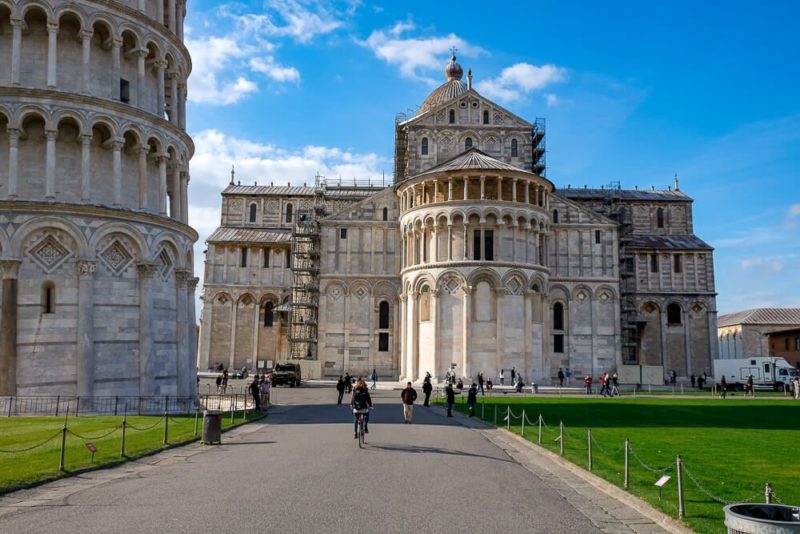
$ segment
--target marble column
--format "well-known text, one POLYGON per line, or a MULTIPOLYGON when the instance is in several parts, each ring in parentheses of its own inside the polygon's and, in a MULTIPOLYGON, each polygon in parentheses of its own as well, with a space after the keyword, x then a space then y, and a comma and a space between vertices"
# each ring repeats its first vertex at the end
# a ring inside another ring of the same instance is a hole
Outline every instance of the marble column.
POLYGON ((480 178, 480 200, 485 200, 485 176, 481 175, 480 178))
POLYGON ((91 149, 92 135, 80 134, 81 148, 81 200, 86 202, 90 200, 91 196, 91 149))
POLYGON ((170 188, 171 189, 170 206, 170 217, 177 220, 180 220, 180 169, 176 162, 173 164, 170 188))
POLYGON ((528 204, 530 203, 530 182, 526 180, 525 185, 525 194, 524 192, 525 203, 528 204))
POLYGON ((9 165, 8 170, 9 180, 7 194, 9 198, 13 198, 17 197, 18 179, 18 143, 21 130, 10 128, 7 130, 9 141, 9 165))
POLYGON ((407 311, 407 296, 404 292, 399 295, 400 303, 399 307, 400 327, 400 338, 401 342, 400 349, 400 379, 405 380, 408 376, 407 347, 407 319, 406 315, 407 311))
POLYGON ((452 202, 453 198, 453 180, 449 178, 448 183, 448 196, 447 200, 452 202))
POLYGON ((59 29, 58 23, 47 22, 48 42, 47 71, 47 88, 56 88, 57 66, 57 37, 59 29))
POLYGON ((497 182, 497 200, 503 200, 502 193, 502 177, 498 177, 497 182))
POLYGON ((148 207, 147 188, 147 158, 150 151, 150 147, 146 145, 138 147, 138 175, 139 173, 138 187, 139 208, 145 211, 148 207))
POLYGON ((57 135, 57 132, 53 130, 45 130, 46 142, 46 157, 45 188, 45 197, 51 200, 55 198, 55 177, 56 155, 56 148, 55 143, 57 135))
POLYGON ((173 125, 177 126, 179 122, 178 119, 178 76, 175 71, 167 73, 167 77, 170 83, 170 107, 169 120, 173 125))
POLYGON ((453 246, 452 233, 452 224, 448 223, 447 226, 447 261, 452 261, 452 250, 453 246))
POLYGON ((192 396, 197 396, 197 383, 196 376, 198 344, 197 335, 198 336, 195 303, 195 294, 199 279, 198 277, 192 277, 187 280, 187 308, 188 318, 187 322, 188 326, 188 337, 190 372, 190 379, 188 385, 188 394, 192 396))
POLYGON ((10 21, 12 28, 12 41, 11 64, 11 81, 12 85, 20 85, 20 80, 21 46, 22 30, 25 26, 24 20, 12 18, 10 21))
POLYGON ((163 119, 164 117, 166 105, 165 100, 166 95, 165 82, 165 70, 168 65, 166 61, 162 60, 158 60, 154 64, 157 70, 157 79, 158 83, 157 92, 157 115, 163 119))
POLYGON ((90 93, 90 83, 91 77, 90 73, 91 57, 91 40, 93 36, 93 31, 89 30, 81 30, 80 35, 82 42, 82 92, 88 96, 90 93))
POLYGON ((260 318, 261 305, 256 300, 254 307, 253 342, 250 365, 251 369, 257 369, 257 363, 259 343, 259 329, 261 325, 260 318))
POLYGON ((140 49, 134 52, 137 59, 137 81, 136 90, 132 92, 135 97, 131 99, 133 104, 140 108, 144 108, 145 102, 146 76, 146 58, 148 54, 148 49, 140 49))
POLYGON ((176 0, 168 0, 168 19, 169 23, 168 27, 171 32, 176 33, 177 28, 176 21, 176 0))
POLYGON ((119 102, 121 97, 120 92, 121 66, 121 49, 123 42, 121 38, 112 38, 111 41, 112 63, 113 76, 112 81, 112 99, 119 102))
POLYGON ((469 179, 468 177, 464 177, 463 194, 463 200, 468 200, 468 193, 469 179))
POLYGON ((88 397, 94 395, 94 381, 96 364, 95 359, 94 336, 94 281, 96 269, 96 260, 77 260, 78 290, 77 352, 76 356, 77 396, 88 397))
POLYGON ((187 95, 186 83, 184 82, 179 85, 179 96, 178 100, 179 106, 179 117, 178 126, 184 130, 186 126, 186 107, 185 107, 187 95))
POLYGON ((168 155, 163 153, 156 156, 156 160, 159 172, 159 213, 163 216, 167 216, 167 165, 168 155))
POLYGON ((156 15, 156 20, 162 25, 166 26, 165 21, 165 13, 164 4, 163 0, 159 0, 155 3, 157 4, 156 15))
POLYGON ((183 33, 183 29, 185 13, 185 0, 178 0, 177 4, 176 19, 176 34, 179 41, 182 42, 184 38, 183 33))
POLYGON ((17 279, 21 261, 9 259, 0 260, 0 273, 2 277, 2 306, 0 310, 0 395, 16 395, 17 334, 17 315, 18 311, 17 294, 17 279))
POLYGON ((505 349, 503 326, 503 312, 505 308, 504 303, 506 293, 506 289, 502 287, 498 288, 494 288, 496 303, 496 369, 500 369, 504 367, 504 363, 501 359, 501 354, 503 354, 505 349))
POLYGON ((534 354, 532 350, 532 304, 534 292, 529 289, 524 289, 524 315, 523 336, 524 334, 523 345, 524 369, 526 379, 533 378, 533 371, 536 371, 536 382, 541 381, 542 376, 534 354))
POLYGON ((120 206, 122 202, 122 180, 121 157, 121 152, 124 145, 124 139, 118 138, 112 142, 113 156, 113 182, 114 204, 116 206, 120 206))
POLYGON ((518 179, 513 177, 512 182, 512 202, 517 202, 517 183, 518 179))
POLYGON ((473 288, 464 284, 462 287, 462 372, 464 376, 471 376, 471 363, 469 358, 470 344, 471 318, 471 300, 473 288))
POLYGON ((467 221, 463 221, 462 227, 463 229, 463 260, 468 260, 468 230, 467 221))
POLYGON ((187 314, 188 302, 187 281, 191 272, 187 270, 175 270, 176 303, 176 325, 175 348, 177 383, 177 396, 188 396, 190 391, 189 383, 195 379, 192 372, 193 367, 189 352, 189 325, 187 325, 187 314))
POLYGON ((419 365, 419 301, 420 293, 414 290, 411 295, 411 338, 412 344, 410 354, 410 359, 408 367, 410 372, 408 379, 412 381, 418 377, 419 373, 418 369, 419 365))
MULTIPOLYGON (((180 221, 188 225, 188 189, 189 175, 188 170, 181 174, 180 198, 181 204, 181 216, 180 221)), ((288 248, 287 251, 288 254, 288 248)))
POLYGON ((137 265, 139 280, 139 393, 142 397, 158 394, 155 387, 155 358, 153 342, 153 299, 152 290, 153 278, 158 269, 155 264, 142 262, 137 265))

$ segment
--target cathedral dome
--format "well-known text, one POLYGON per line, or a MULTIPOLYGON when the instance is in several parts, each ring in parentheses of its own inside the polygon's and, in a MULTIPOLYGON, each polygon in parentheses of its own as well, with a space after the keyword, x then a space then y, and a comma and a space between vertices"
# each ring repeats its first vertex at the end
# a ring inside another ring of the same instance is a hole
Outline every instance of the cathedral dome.
POLYGON ((465 94, 468 90, 468 85, 461 81, 463 74, 463 69, 456 59, 454 54, 445 69, 445 73, 447 80, 444 84, 436 88, 425 100, 419 109, 418 114, 423 113, 443 103, 451 100, 465 94))

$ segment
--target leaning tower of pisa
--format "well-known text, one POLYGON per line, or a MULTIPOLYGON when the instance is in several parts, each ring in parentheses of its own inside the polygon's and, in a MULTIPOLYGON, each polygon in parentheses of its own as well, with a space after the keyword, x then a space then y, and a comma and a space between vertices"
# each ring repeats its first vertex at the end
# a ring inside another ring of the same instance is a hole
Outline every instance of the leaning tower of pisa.
POLYGON ((188 163, 194 147, 185 130, 186 81, 192 64, 183 40, 185 0, 0 0, 0 264, 2 307, 0 318, 0 395, 180 395, 195 394, 195 331, 192 245, 198 235, 187 224, 188 163))

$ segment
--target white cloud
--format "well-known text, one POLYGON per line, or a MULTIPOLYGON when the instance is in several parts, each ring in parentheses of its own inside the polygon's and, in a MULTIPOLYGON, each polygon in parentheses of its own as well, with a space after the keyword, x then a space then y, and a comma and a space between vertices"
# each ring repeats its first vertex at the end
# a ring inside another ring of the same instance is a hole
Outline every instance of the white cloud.
MULTIPOLYGON (((523 63, 517 63, 502 70, 500 76, 496 78, 483 80, 476 83, 476 89, 485 96, 504 102, 518 101, 526 94, 542 89, 552 84, 564 81, 567 73, 566 69, 550 64, 539 66, 523 63)), ((546 96, 549 105, 551 99, 546 96)))
POLYGON ((784 270, 785 266, 785 262, 781 259, 760 257, 755 258, 748 258, 744 259, 739 262, 739 268, 742 270, 747 270, 757 268, 761 271, 771 273, 778 273, 784 270))
POLYGON ((798 204, 792 204, 789 208, 787 214, 789 218, 795 218, 800 217, 800 203, 796 203, 798 204))
POLYGON ((268 56, 263 58, 254 58, 250 60, 250 66, 253 71, 259 72, 278 82, 294 82, 296 83, 300 81, 300 73, 295 67, 286 67, 278 64, 272 56, 268 56))
POLYGON ((469 43, 453 33, 443 36, 419 37, 402 37, 403 34, 415 28, 413 22, 399 22, 387 31, 381 30, 374 30, 366 40, 358 43, 370 49, 376 57, 391 65, 397 66, 402 74, 408 77, 426 79, 421 72, 444 68, 443 58, 450 52, 451 47, 456 47, 459 53, 468 56, 476 56, 486 53, 483 49, 469 43))
POLYGON ((243 74, 234 77, 226 81, 221 81, 220 76, 235 67, 237 60, 245 56, 249 47, 244 46, 231 37, 210 37, 198 39, 188 38, 185 43, 189 49, 193 59, 193 69, 190 79, 190 99, 196 102, 209 103, 220 105, 234 104, 246 96, 259 90, 257 85, 243 74))
POLYGON ((270 0, 265 3, 266 12, 257 14, 253 13, 238 14, 234 12, 234 6, 228 5, 220 7, 220 13, 224 16, 234 19, 242 31, 249 34, 254 34, 260 38, 273 37, 288 37, 300 43, 308 43, 316 36, 326 34, 340 28, 344 25, 344 14, 317 2, 305 2, 289 0, 270 0))
POLYGON ((546 93, 545 96, 546 103, 548 107, 554 107, 560 103, 560 101, 559 97, 555 94, 551 93, 546 93))

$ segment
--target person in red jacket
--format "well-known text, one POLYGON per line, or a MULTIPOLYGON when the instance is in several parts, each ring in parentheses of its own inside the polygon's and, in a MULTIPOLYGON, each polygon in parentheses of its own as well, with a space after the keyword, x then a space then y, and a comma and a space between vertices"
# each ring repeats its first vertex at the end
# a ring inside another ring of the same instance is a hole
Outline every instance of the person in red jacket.
POLYGON ((591 394, 592 392, 592 377, 588 375, 584 377, 584 385, 586 392, 586 394, 591 394))

